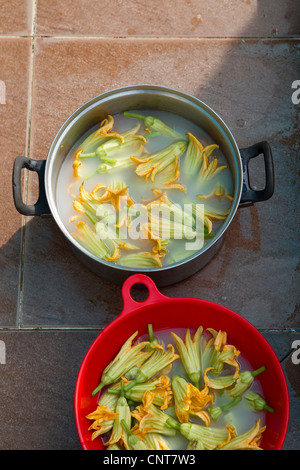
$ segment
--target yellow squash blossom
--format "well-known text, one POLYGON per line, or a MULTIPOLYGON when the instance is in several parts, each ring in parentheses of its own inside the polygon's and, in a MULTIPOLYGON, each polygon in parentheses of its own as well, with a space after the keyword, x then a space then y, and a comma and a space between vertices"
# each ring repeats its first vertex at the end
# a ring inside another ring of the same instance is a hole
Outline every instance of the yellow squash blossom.
POLYGON ((209 426, 210 422, 210 418, 208 413, 204 409, 208 404, 213 402, 213 395, 209 393, 209 389, 206 387, 201 391, 183 378, 179 376, 174 376, 172 379, 172 389, 174 394, 175 412, 179 421, 181 422, 188 422, 190 415, 197 416, 204 421, 205 425, 209 426))
POLYGON ((178 141, 155 153, 141 157, 131 157, 134 162, 138 163, 135 172, 138 176, 143 176, 147 182, 148 178, 153 184, 155 180, 156 175, 167 169, 170 170, 176 170, 174 175, 172 171, 169 175, 169 179, 165 184, 171 184, 178 179, 179 175, 178 170, 178 159, 184 151, 186 147, 186 141, 178 141))
POLYGON ((145 382, 149 380, 159 372, 166 368, 168 366, 172 364, 175 360, 179 358, 179 355, 175 353, 173 345, 169 344, 165 350, 161 345, 157 345, 158 347, 152 349, 152 353, 149 357, 139 368, 136 374, 135 378, 130 384, 126 386, 126 391, 129 390, 137 384, 145 382))
POLYGON ((169 436, 174 436, 176 433, 176 429, 167 424, 167 420, 173 421, 173 418, 169 416, 166 412, 159 409, 153 404, 154 394, 148 390, 144 394, 142 404, 137 406, 131 413, 132 417, 138 421, 138 428, 141 435, 145 436, 147 433, 152 432, 161 434, 169 436))
POLYGON ((96 410, 85 417, 93 422, 89 428, 89 430, 93 430, 92 436, 92 440, 99 436, 104 434, 112 429, 114 421, 117 417, 118 413, 113 412, 108 408, 102 405, 98 405, 96 410))
POLYGON ((235 397, 242 394, 243 393, 248 389, 254 380, 255 377, 267 369, 264 365, 262 367, 254 371, 244 371, 240 373, 238 378, 234 386, 229 390, 228 389, 228 393, 231 397, 235 397))
POLYGON ((183 169, 184 173, 193 175, 198 173, 200 169, 203 165, 203 160, 209 158, 213 151, 219 147, 218 145, 214 144, 204 147, 194 135, 188 132, 187 134, 188 138, 188 144, 185 156, 183 162, 183 169))
POLYGON ((114 359, 108 365, 104 370, 102 374, 100 383, 92 393, 93 396, 100 391, 105 385, 109 385, 119 380, 123 376, 131 369, 135 366, 141 363, 148 358, 151 354, 151 352, 142 352, 142 350, 148 343, 147 341, 135 343, 132 347, 132 343, 138 332, 138 330, 127 339, 114 359))
POLYGON ((249 430, 242 434, 232 438, 228 443, 223 446, 220 446, 220 450, 263 450, 259 447, 259 443, 261 436, 265 429, 265 427, 260 428, 260 420, 258 420, 254 426, 249 430))
POLYGON ((221 445, 229 442, 234 434, 231 427, 221 428, 215 428, 211 426, 205 426, 190 422, 184 423, 180 423, 173 420, 168 419, 166 424, 179 431, 187 440, 191 441, 195 440, 200 441, 203 448, 203 450, 212 450, 216 449, 221 445))
POLYGON ((155 131, 170 137, 178 139, 183 139, 184 137, 181 133, 172 128, 159 119, 159 118, 151 116, 147 116, 132 112, 128 111, 127 111, 125 112, 124 113, 124 117, 125 116, 141 120, 143 121, 146 127, 146 131, 150 128, 154 130, 155 131))
MULTIPOLYGON (((131 389, 130 386, 131 381, 126 381, 125 391, 125 395, 127 399, 136 402, 142 402, 143 396, 146 390, 153 392, 153 403, 161 409, 166 409, 170 404, 172 400, 173 394, 171 387, 171 379, 166 376, 162 375, 154 379, 143 383, 135 384, 131 389)), ((108 389, 108 393, 115 396, 120 393, 120 383, 115 384, 115 385, 108 389)))
POLYGON ((189 378, 193 384, 198 388, 201 376, 201 365, 200 342, 201 336, 203 331, 203 327, 201 325, 196 331, 192 340, 190 331, 188 328, 187 330, 184 341, 177 335, 175 333, 171 332, 172 335, 175 340, 178 351, 185 370, 189 378))
POLYGON ((112 431, 109 440, 104 444, 108 446, 110 445, 117 444, 124 445, 125 449, 129 450, 128 435, 122 424, 124 422, 129 429, 131 426, 131 419, 130 408, 126 399, 124 395, 124 391, 123 380, 122 382, 121 391, 121 395, 118 399, 116 406, 116 412, 117 416, 114 421, 112 431))
POLYGON ((212 389, 217 390, 221 390, 229 387, 236 383, 236 378, 234 374, 222 375, 224 376, 220 375, 215 377, 208 376, 209 371, 213 372, 215 368, 211 367, 209 367, 204 370, 203 375, 204 382, 206 386, 212 389))

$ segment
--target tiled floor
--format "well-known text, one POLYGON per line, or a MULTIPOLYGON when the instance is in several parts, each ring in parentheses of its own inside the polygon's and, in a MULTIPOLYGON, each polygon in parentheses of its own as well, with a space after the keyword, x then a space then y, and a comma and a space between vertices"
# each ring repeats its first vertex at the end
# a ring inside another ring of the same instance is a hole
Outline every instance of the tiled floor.
MULTIPOLYGON (((17 154, 45 160, 52 139, 65 119, 85 101, 105 91, 126 85, 143 83, 164 85, 190 93, 207 103, 226 121, 241 148, 266 139, 272 145, 276 179, 275 193, 270 200, 239 210, 217 256, 201 271, 183 282, 161 289, 165 295, 204 298, 223 304, 246 318, 264 334, 278 355, 288 382, 292 410, 284 450, 300 449, 300 365, 292 360, 295 342, 300 340, 299 287, 299 104, 292 101, 292 83, 300 79, 299 50, 300 18, 298 0, 166 0, 163 4, 159 1, 83 0, 2 0, 0 7, 0 175, 0 340, 5 349, 0 362, 0 449, 80 449, 73 416, 73 395, 77 372, 86 350, 101 329, 118 316, 122 308, 121 288, 97 276, 81 265, 70 251, 52 217, 23 218, 15 209, 12 194, 12 165, 17 154)), ((24 173, 23 198, 32 203, 37 197, 36 175, 24 173)), ((254 164, 251 177, 259 185, 262 168, 254 164)))

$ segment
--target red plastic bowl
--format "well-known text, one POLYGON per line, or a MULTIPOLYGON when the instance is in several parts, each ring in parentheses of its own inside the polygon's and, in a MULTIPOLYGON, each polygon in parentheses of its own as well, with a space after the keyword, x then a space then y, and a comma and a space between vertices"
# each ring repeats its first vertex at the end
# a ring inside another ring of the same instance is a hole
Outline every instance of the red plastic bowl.
POLYGON ((260 446, 266 450, 278 450, 282 448, 288 426, 289 410, 289 399, 287 385, 283 371, 276 355, 269 344, 259 331, 240 315, 216 303, 192 298, 171 298, 161 294, 152 280, 144 275, 138 274, 130 277, 123 283, 122 294, 124 305, 121 314, 102 331, 92 344, 86 354, 80 368, 77 379, 75 391, 75 417, 77 429, 82 448, 86 450, 104 450, 100 437, 91 441, 90 421, 86 419, 86 415, 95 410, 97 405, 97 396, 92 397, 91 393, 100 381, 100 377, 103 370, 118 352, 123 343, 137 330, 140 336, 147 333, 147 326, 150 322, 155 330, 181 328, 195 328, 201 325, 205 328, 209 327, 226 331, 229 344, 234 344, 241 353, 249 362, 254 370, 264 365, 268 368, 259 377, 264 396, 269 404, 274 408, 276 412, 267 414, 266 428, 260 446), (131 295, 131 288, 136 284, 142 284, 148 288, 148 298, 142 302, 135 301, 131 295))

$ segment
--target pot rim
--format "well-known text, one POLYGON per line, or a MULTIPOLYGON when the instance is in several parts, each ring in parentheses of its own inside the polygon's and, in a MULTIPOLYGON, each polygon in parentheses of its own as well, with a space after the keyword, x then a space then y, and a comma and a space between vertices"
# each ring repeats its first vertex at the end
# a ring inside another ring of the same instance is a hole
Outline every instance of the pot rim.
POLYGON ((236 213, 240 202, 243 186, 243 169, 240 151, 235 139, 232 133, 222 118, 209 106, 198 98, 190 94, 174 88, 164 86, 147 84, 137 84, 111 89, 96 96, 87 101, 77 108, 64 122, 56 134, 50 146, 47 157, 45 167, 45 192, 51 213, 60 229, 69 242, 88 257, 94 261, 105 265, 114 270, 133 274, 137 272, 137 268, 115 265, 114 263, 99 258, 90 252, 74 239, 66 227, 60 216, 51 190, 51 184, 46 183, 51 181, 53 166, 53 157, 62 144, 63 138, 70 130, 74 124, 81 116, 100 104, 119 94, 129 93, 152 92, 177 96, 196 106, 198 106, 211 118, 221 131, 227 138, 231 146, 231 152, 236 155, 235 162, 237 169, 237 178, 233 201, 228 215, 224 222, 217 232, 215 236, 200 249, 186 258, 175 263, 160 267, 154 268, 138 268, 138 271, 142 273, 151 273, 167 271, 175 269, 201 256, 220 240, 231 223, 236 213))

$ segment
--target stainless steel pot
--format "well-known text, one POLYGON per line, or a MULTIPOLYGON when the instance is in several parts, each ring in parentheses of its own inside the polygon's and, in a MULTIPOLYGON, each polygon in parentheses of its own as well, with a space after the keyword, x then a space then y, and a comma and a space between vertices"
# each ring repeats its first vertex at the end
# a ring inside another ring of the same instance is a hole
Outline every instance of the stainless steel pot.
POLYGON ((76 256, 88 267, 94 272, 118 284, 123 283, 126 278, 135 273, 143 273, 151 277, 158 286, 168 285, 185 279, 204 267, 213 257, 219 249, 223 240, 223 236, 229 227, 240 205, 251 204, 269 199, 272 195, 274 190, 274 170, 271 149, 268 143, 264 141, 247 148, 239 149, 233 136, 223 120, 209 107, 198 99, 180 91, 165 87, 149 85, 136 85, 121 88, 106 92, 90 100, 75 111, 60 128, 52 143, 46 160, 35 160, 20 156, 15 159, 13 171, 13 192, 16 209, 23 215, 37 215, 52 214, 58 226, 65 236, 76 256), (118 266, 100 259, 87 251, 72 237, 64 225, 57 210, 56 195, 56 185, 61 166, 66 156, 79 137, 102 120, 109 114, 113 115, 130 109, 161 110, 176 114, 191 121, 204 130, 220 147, 227 160, 231 170, 235 188, 233 201, 229 215, 223 225, 214 238, 197 253, 175 264, 166 267, 137 270, 118 266), (21 172, 23 168, 37 172, 39 179, 39 197, 35 205, 25 205, 22 199, 21 184, 21 172), (265 189, 257 191, 251 188, 248 169, 249 160, 263 153, 265 169, 265 189))

